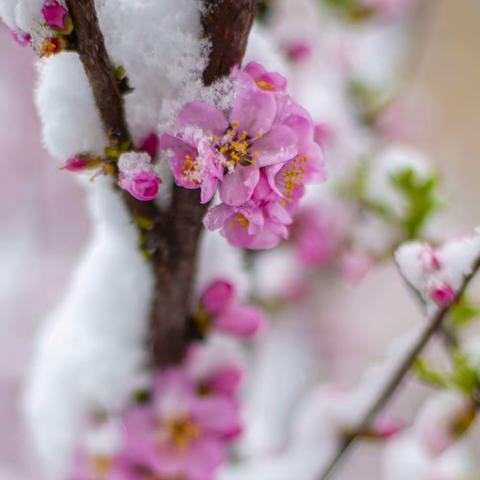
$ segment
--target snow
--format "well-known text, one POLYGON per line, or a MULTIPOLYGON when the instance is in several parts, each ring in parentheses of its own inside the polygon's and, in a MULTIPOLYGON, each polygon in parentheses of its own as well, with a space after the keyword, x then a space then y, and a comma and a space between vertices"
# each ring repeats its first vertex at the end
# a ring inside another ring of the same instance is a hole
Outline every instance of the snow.
POLYGON ((143 383, 145 361, 143 343, 145 335, 146 321, 153 289, 153 276, 148 265, 136 248, 137 232, 131 224, 119 193, 113 190, 110 179, 97 179, 90 203, 94 223, 92 237, 86 248, 64 300, 45 322, 38 339, 25 400, 25 407, 35 443, 50 472, 50 478, 61 478, 78 436, 89 414, 98 410, 118 411, 125 405, 132 391, 143 383))

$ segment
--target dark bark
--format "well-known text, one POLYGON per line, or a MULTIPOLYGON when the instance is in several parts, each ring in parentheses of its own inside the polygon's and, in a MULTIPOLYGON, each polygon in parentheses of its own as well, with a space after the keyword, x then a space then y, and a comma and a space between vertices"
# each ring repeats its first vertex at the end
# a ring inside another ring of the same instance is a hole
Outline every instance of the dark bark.
MULTIPOLYGON (((161 212, 153 202, 140 202, 124 193, 125 202, 134 221, 140 218, 146 221, 141 228, 143 250, 150 252, 150 258, 156 281, 153 304, 149 321, 149 334, 147 340, 153 366, 163 366, 180 361, 188 342, 187 323, 191 305, 191 297, 195 271, 198 242, 206 206, 200 205, 199 191, 174 187, 171 206, 167 212, 161 212)), ((105 130, 112 145, 118 145, 131 140, 125 117, 123 98, 120 92, 98 23, 93 0, 66 0, 74 25, 73 42, 80 56, 92 88, 105 130)), ((255 0, 205 0, 206 13, 202 19, 204 33, 211 43, 209 62, 203 74, 204 84, 209 85, 231 72, 232 67, 240 63, 244 54, 255 11, 255 0)))

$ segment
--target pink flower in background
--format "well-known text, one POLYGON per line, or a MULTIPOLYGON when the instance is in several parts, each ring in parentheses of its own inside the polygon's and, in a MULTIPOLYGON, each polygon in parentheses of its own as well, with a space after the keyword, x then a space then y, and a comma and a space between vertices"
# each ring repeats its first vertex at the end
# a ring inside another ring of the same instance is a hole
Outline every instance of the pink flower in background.
POLYGON ((373 268, 374 264, 373 259, 365 253, 358 251, 347 251, 341 256, 340 263, 340 268, 343 279, 348 283, 352 285, 355 285, 365 278, 369 271, 373 268))
POLYGON ((259 309, 251 305, 244 305, 240 304, 235 301, 235 289, 232 283, 226 280, 215 280, 202 294, 200 300, 200 306, 196 314, 196 320, 201 329, 205 329, 211 326, 220 330, 240 336, 252 336, 261 328, 264 323, 264 318, 259 309))
POLYGON ((226 459, 225 442, 240 432, 241 427, 237 412, 232 402, 225 397, 214 395, 203 397, 196 394, 194 386, 182 370, 173 368, 158 375, 154 385, 151 405, 136 407, 129 412, 125 420, 127 435, 125 449, 125 454, 131 463, 144 466, 159 477, 179 477, 188 480, 207 480, 213 478, 214 472, 226 459))
POLYGON ((123 189, 129 192, 132 196, 141 201, 147 201, 155 198, 158 192, 161 181, 156 174, 151 163, 151 157, 146 153, 129 152, 121 155, 118 163, 119 169, 119 186, 123 189))
POLYGON ((186 359, 185 366, 188 375, 194 380, 198 392, 204 395, 214 394, 223 395, 233 399, 241 383, 244 375, 244 368, 235 353, 235 350, 230 343, 208 343, 198 343, 191 345, 186 359))
POLYGON ((332 216, 328 210, 312 206, 309 206, 302 209, 296 217, 293 233, 293 241, 297 256, 307 265, 314 266, 319 266, 328 262, 334 258, 340 238, 339 228, 337 219, 332 216))
POLYGON ((66 29, 67 26, 65 22, 69 14, 67 9, 60 3, 56 0, 46 0, 42 8, 42 14, 45 20, 49 26, 62 30, 66 29))
POLYGON ((310 43, 305 40, 293 40, 286 45, 286 52, 289 59, 294 63, 298 63, 306 59, 311 55, 312 49, 310 43))

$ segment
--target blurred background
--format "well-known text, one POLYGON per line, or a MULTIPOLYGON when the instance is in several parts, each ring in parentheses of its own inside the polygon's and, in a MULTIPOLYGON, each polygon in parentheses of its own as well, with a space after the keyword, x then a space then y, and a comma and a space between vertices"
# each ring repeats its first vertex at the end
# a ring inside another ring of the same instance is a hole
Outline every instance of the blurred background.
MULTIPOLYGON (((23 425, 21 411, 21 394, 32 351, 32 341, 39 324, 63 292, 88 232, 82 188, 77 185, 73 176, 59 170, 59 165, 48 156, 42 146, 40 128, 33 102, 33 91, 35 87, 35 59, 33 53, 16 45, 7 29, 0 25, 0 180, 0 419, 0 480, 40 480, 23 425)), ((479 190, 480 164, 477 157, 480 147, 478 113, 480 109, 480 2, 476 0, 430 0, 428 15, 419 22, 408 81, 408 94, 427 98, 428 108, 423 129, 411 135, 411 141, 427 152, 442 174, 449 207, 437 228, 444 229, 445 233, 466 231, 479 224, 480 212, 479 190)), ((368 342, 368 346, 337 367, 340 376, 351 379, 381 354, 386 342, 419 320, 420 316, 392 266, 386 266, 371 274, 352 295, 342 314, 351 321, 351 315, 365 323, 365 336, 351 340, 357 343, 368 342), (382 298, 375 297, 372 292, 385 284, 389 285, 382 298), (385 312, 389 312, 388 322, 383 322, 385 312)), ((325 344, 342 332, 341 322, 337 322, 325 344)), ((358 478, 352 475, 354 463, 344 471, 345 478, 358 478)))

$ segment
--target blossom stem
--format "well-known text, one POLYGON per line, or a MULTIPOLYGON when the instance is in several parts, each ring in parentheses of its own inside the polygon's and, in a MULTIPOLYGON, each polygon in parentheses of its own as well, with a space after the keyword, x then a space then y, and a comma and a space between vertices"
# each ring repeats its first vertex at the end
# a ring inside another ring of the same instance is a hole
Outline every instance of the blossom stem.
MULTIPOLYGON (((132 219, 137 224, 139 219, 149 227, 141 229, 144 249, 151 252, 150 261, 155 277, 155 289, 151 308, 147 346, 150 352, 152 366, 158 367, 177 362, 183 355, 189 340, 187 324, 189 313, 199 238, 206 205, 201 205, 198 191, 174 187, 170 209, 165 212, 161 211, 153 201, 138 201, 126 192, 123 197, 132 219)), ((118 146, 132 141, 126 120, 123 98, 114 74, 114 69, 107 52, 95 9, 94 0, 65 0, 74 25, 73 42, 82 62, 93 91, 94 98, 111 146, 118 146)), ((208 85, 228 74, 233 66, 241 63, 254 17, 256 0, 204 0, 205 15, 202 19, 204 34, 211 42, 209 62, 203 74, 203 82, 208 85)))
POLYGON ((331 478, 353 445, 361 436, 361 432, 367 430, 368 428, 392 397, 410 370, 415 360, 425 347, 433 336, 442 328, 444 320, 447 316, 453 304, 457 302, 474 277, 480 269, 480 255, 475 261, 471 273, 465 276, 462 284, 451 303, 437 310, 430 318, 420 334, 381 390, 371 406, 352 433, 347 436, 340 445, 336 453, 320 477, 321 480, 326 480, 331 478))

